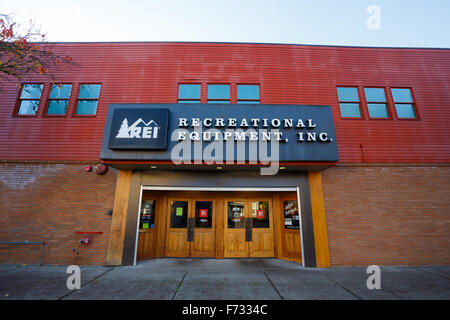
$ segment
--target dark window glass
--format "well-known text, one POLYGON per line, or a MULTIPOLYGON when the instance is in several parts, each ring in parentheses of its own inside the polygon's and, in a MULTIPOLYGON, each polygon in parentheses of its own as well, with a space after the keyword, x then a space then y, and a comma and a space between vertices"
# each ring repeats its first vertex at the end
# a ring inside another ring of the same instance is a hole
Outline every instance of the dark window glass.
POLYGON ((195 208, 195 227, 198 228, 212 228, 212 202, 210 201, 196 201, 195 208))
POLYGON ((394 102, 399 103, 413 103, 413 100, 410 89, 396 89, 392 88, 391 90, 394 101, 394 102))
POLYGON ((338 87, 337 89, 339 100, 339 101, 344 102, 359 102, 358 89, 355 87, 338 87))
POLYGON ((188 202, 186 201, 172 201, 171 204, 170 215, 171 213, 170 226, 172 228, 186 228, 187 226, 188 206, 188 202))
POLYGON ((155 209, 156 201, 154 200, 142 200, 141 207, 141 213, 140 218, 139 229, 153 229, 154 227, 155 215, 155 209))
POLYGON ((48 105, 47 114, 52 115, 63 115, 66 113, 68 105, 72 87, 72 85, 66 85, 54 84, 51 89, 48 105))
POLYGON ((230 95, 230 86, 228 85, 208 85, 208 103, 229 103, 230 95))
POLYGON ((341 117, 348 117, 361 118, 360 106, 359 103, 340 103, 341 117))
POLYGON ((69 99, 70 97, 72 86, 72 85, 67 84, 61 85, 57 84, 53 84, 51 90, 49 97, 51 99, 69 99))
POLYGON ((78 97, 80 99, 98 99, 99 97, 100 90, 101 86, 100 84, 82 84, 84 85, 80 85, 80 89, 78 97))
POLYGON ((259 100, 259 86, 257 85, 237 85, 237 96, 238 102, 239 104, 239 100, 259 100))
POLYGON ((344 117, 353 118, 361 118, 361 114, 359 101, 358 90, 356 87, 337 87, 338 96, 340 104, 341 117, 346 118, 344 117))
POLYGON ((416 114, 415 113, 413 104, 395 104, 396 111, 398 119, 399 118, 416 118, 416 114))
POLYGON ((384 88, 364 88, 366 98, 367 102, 386 102, 386 97, 384 88))
POLYGON ((370 118, 389 118, 389 114, 387 108, 386 100, 386 96, 384 88, 364 88, 368 109, 370 118))
POLYGON ((39 100, 22 100, 20 103, 18 113, 20 115, 35 115, 37 112, 39 104, 39 100))
POLYGON ((269 213, 269 206, 268 201, 256 201, 258 202, 253 202, 251 203, 252 209, 252 213, 251 211, 252 217, 252 227, 255 228, 269 228, 270 226, 269 213))
POLYGON ((43 88, 43 84, 26 84, 22 86, 19 104, 19 108, 17 114, 22 115, 35 115, 37 112, 43 88))
POLYGON ((77 109, 76 114, 79 115, 95 115, 96 113, 98 100, 79 100, 77 105, 77 109))
POLYGON ((228 202, 227 206, 228 214, 228 228, 244 228, 245 226, 245 203, 243 202, 228 202))
POLYGON ((52 115, 62 115, 66 114, 67 109, 69 100, 49 100, 49 106, 48 104, 47 114, 52 115))
POLYGON ((178 95, 178 99, 181 100, 200 100, 201 89, 201 85, 199 84, 180 84, 179 86, 178 95))
POLYGON ((416 118, 416 114, 413 102, 412 94, 410 89, 398 88, 392 88, 391 90, 395 105, 396 112, 399 119, 412 119, 416 118))
POLYGON ((43 88, 43 84, 26 84, 24 85, 23 85, 21 94, 20 98, 23 99, 40 99, 42 92, 43 88))
POLYGON ((77 107, 76 112, 77 115, 95 115, 97 110, 99 94, 100 93, 101 85, 97 84, 84 84, 80 86, 80 91, 79 91, 77 107))
POLYGON ((368 107, 369 115, 371 118, 389 118, 389 114, 388 113, 386 104, 380 103, 368 103, 368 107))
POLYGON ((299 217, 298 204, 297 200, 286 200, 283 202, 284 220, 285 229, 299 229, 299 217))

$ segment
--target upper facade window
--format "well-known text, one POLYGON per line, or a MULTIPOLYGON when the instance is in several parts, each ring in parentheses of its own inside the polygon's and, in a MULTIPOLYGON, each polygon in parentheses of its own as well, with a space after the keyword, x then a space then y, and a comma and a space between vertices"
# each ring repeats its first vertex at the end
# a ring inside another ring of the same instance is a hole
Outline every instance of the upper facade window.
POLYGON ((68 84, 53 84, 50 92, 47 111, 47 115, 65 115, 67 111, 68 106, 72 88, 72 85, 68 84))
POLYGON ((259 85, 237 85, 237 103, 255 104, 259 104, 260 102, 259 89, 259 85))
POLYGON ((95 115, 97 109, 101 86, 100 84, 82 84, 79 91, 76 111, 76 115, 95 115))
POLYGON ((408 89, 402 88, 392 88, 391 91, 395 106, 397 117, 400 119, 413 119, 417 118, 414 106, 414 101, 412 96, 411 89, 407 88, 408 89))
POLYGON ((365 96, 366 98, 369 115, 370 118, 389 118, 389 115, 387 107, 386 93, 384 88, 364 88, 365 96))
POLYGON ((23 84, 22 89, 19 100, 19 105, 17 111, 17 115, 36 115, 38 109, 41 96, 44 84, 23 84))
POLYGON ((201 85, 199 84, 180 84, 178 88, 178 103, 200 103, 201 95, 201 85))
POLYGON ((230 85, 210 84, 208 86, 208 103, 220 103, 229 104, 230 102, 230 85))
POLYGON ((357 87, 337 87, 341 117, 344 118, 361 118, 360 101, 357 87))

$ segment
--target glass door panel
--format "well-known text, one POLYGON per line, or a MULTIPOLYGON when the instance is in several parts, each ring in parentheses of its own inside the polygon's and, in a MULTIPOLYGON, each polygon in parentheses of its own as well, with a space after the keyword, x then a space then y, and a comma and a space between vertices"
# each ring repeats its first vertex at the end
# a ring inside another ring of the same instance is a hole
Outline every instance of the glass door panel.
POLYGON ((251 204, 251 209, 252 227, 255 228, 270 228, 270 221, 269 202, 267 201, 252 201, 251 204))
POLYGON ((212 201, 196 201, 195 204, 195 228, 212 228, 213 223, 212 219, 213 217, 212 213, 213 205, 212 201))
POLYGON ((228 228, 231 229, 241 229, 245 228, 245 202, 235 201, 230 201, 227 203, 228 221, 228 228))
POLYGON ((170 216, 170 228, 186 228, 187 226, 188 210, 188 201, 171 201, 170 216))

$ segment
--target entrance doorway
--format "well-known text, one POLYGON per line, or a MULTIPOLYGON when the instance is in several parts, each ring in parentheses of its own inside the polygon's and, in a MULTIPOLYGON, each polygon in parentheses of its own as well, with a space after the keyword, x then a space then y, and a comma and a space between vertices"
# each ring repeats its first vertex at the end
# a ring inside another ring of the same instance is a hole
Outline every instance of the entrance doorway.
POLYGON ((138 260, 163 257, 236 258, 269 258, 273 257, 292 260, 301 262, 301 250, 300 235, 298 227, 297 194, 293 192, 227 191, 222 192, 208 191, 145 191, 142 194, 141 210, 139 220, 137 255, 138 260))

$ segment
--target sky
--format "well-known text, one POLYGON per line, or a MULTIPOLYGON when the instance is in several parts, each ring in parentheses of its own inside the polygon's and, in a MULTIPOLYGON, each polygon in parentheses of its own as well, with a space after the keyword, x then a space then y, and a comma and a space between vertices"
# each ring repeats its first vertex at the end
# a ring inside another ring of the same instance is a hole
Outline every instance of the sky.
POLYGON ((120 0, 71 0, 0 0, 0 13, 12 15, 22 26, 27 26, 30 18, 50 42, 105 42, 128 41, 175 41, 275 43, 329 45, 404 47, 429 47, 450 48, 450 0, 269 0, 120 0))

